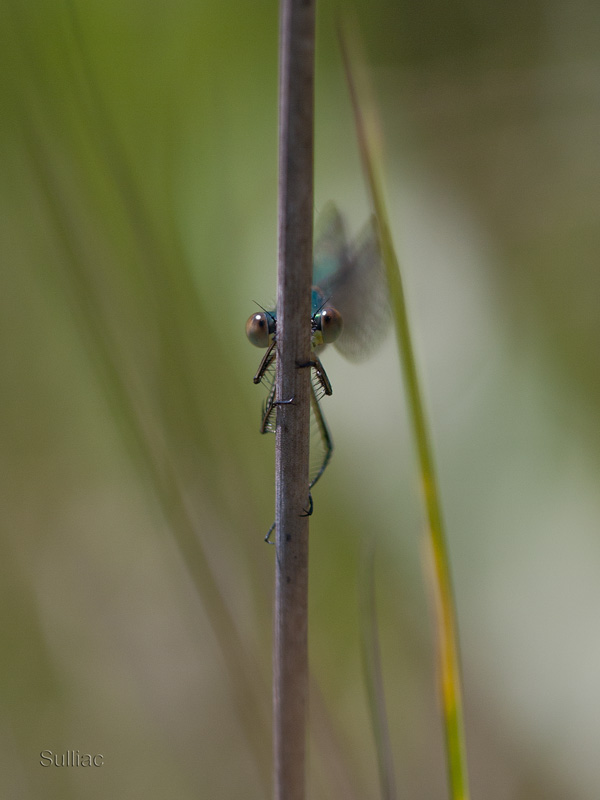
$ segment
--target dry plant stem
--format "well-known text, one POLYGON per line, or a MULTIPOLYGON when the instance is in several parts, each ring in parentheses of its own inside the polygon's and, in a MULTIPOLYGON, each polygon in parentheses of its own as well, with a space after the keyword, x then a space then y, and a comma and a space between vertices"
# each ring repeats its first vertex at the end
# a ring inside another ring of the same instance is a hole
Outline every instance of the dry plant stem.
POLYGON ((276 436, 276 583, 274 645, 274 775, 276 800, 302 800, 305 796, 305 763, 308 686, 307 624, 308 559, 308 517, 304 515, 308 507, 309 459, 309 368, 298 368, 310 360, 310 294, 312 274, 314 65, 315 0, 280 0, 279 160, 279 233, 277 319, 277 401, 286 403, 278 406, 276 436))

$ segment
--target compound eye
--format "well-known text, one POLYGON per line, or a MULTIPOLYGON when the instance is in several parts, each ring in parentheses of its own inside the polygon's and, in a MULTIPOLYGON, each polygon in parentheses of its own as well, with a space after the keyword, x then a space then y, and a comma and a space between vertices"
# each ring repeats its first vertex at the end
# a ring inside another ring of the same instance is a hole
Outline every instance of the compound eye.
POLYGON ((323 343, 328 344, 333 342, 338 338, 342 331, 343 327, 342 315, 334 307, 326 307, 317 315, 318 327, 322 334, 323 343))
POLYGON ((251 315, 246 324, 246 335, 250 342, 255 346, 261 348, 267 348, 272 341, 272 337, 274 332, 274 319, 264 312, 261 312, 251 315))

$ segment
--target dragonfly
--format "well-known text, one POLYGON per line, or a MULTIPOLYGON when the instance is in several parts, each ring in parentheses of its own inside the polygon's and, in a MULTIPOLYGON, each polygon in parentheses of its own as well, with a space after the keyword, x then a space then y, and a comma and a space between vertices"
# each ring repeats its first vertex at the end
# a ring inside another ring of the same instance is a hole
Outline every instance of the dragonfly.
MULTIPOLYGON (((310 389, 311 423, 309 493, 308 515, 312 513, 313 505, 311 490, 321 477, 330 462, 333 451, 333 441, 321 407, 321 399, 332 394, 332 386, 319 357, 327 345, 333 344, 348 360, 359 361, 368 356, 384 336, 390 317, 386 279, 374 225, 371 221, 354 242, 349 244, 343 219, 336 206, 331 203, 323 211, 316 222, 313 252, 313 284, 311 294, 311 374, 310 389)), ((246 334, 250 342, 257 347, 267 349, 252 380, 257 384, 263 384, 267 389, 267 397, 263 404, 260 433, 275 433, 277 406, 275 382, 276 366, 277 309, 252 313, 246 324, 246 334)), ((265 538, 268 543, 275 527, 273 523, 265 538)))

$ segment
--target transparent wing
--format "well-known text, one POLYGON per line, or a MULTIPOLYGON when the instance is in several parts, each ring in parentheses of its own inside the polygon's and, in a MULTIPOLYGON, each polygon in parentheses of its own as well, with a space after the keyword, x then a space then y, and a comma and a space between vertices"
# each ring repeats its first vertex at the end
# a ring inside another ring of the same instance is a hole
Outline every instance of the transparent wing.
POLYGON ((321 286, 329 280, 333 274, 347 267, 349 256, 345 229, 342 217, 333 203, 328 203, 320 214, 315 225, 313 256, 313 285, 321 286))
MULTIPOLYGON (((371 221, 363 230, 352 249, 344 248, 344 257, 340 258, 337 270, 324 277, 319 287, 335 308, 341 313, 343 321, 343 331, 334 346, 346 357, 355 361, 364 359, 373 351, 383 338, 391 318, 386 277, 374 226, 371 221)), ((343 235, 343 224, 341 230, 343 235)))

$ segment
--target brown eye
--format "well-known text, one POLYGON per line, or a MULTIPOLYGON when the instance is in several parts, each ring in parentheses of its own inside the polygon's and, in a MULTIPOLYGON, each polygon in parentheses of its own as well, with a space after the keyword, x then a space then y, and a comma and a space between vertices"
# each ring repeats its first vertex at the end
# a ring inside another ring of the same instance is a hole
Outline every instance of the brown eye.
POLYGON ((334 307, 324 307, 317 315, 317 325, 322 334, 323 343, 328 344, 333 342, 338 338, 342 331, 343 327, 342 315, 334 307))
POLYGON ((246 324, 246 333, 247 337, 252 344, 257 347, 264 348, 268 347, 272 340, 275 329, 275 318, 271 315, 264 312, 260 312, 251 315, 246 324))

